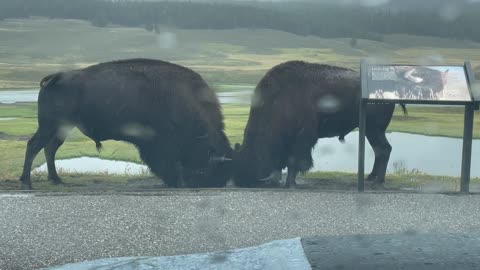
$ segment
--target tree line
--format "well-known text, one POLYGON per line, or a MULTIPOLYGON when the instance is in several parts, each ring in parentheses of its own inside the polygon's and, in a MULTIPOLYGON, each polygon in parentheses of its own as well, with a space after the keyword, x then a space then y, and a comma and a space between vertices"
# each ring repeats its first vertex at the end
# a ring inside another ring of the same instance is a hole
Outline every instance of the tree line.
POLYGON ((347 37, 382 40, 383 35, 399 33, 480 41, 480 29, 474 26, 480 25, 480 4, 471 4, 453 18, 446 18, 436 10, 424 9, 419 10, 411 9, 392 10, 388 7, 369 8, 356 5, 343 6, 324 3, 300 3, 296 2, 284 3, 264 3, 248 2, 248 4, 238 4, 219 2, 169 1, 157 2, 114 0, 2 0, 0 4, 0 19, 11 18, 25 18, 31 16, 42 16, 52 18, 59 18, 88 20, 95 26, 104 27, 110 24, 144 28, 150 31, 155 31, 157 24, 184 29, 228 29, 241 28, 258 29, 263 28, 284 31, 300 35, 311 35, 330 38, 347 37))

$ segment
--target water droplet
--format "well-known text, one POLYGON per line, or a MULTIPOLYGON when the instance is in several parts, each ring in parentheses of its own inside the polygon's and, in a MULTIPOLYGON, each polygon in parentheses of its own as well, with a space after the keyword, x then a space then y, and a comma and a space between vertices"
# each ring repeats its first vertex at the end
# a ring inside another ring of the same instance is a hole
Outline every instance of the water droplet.
POLYGON ((408 236, 413 236, 417 234, 418 232, 416 230, 412 229, 409 229, 405 231, 404 234, 408 236))
POLYGON ((147 138, 155 136, 155 132, 152 128, 138 124, 134 123, 132 123, 124 126, 121 132, 125 135, 128 136, 140 138, 147 138))
POLYGON ((389 0, 361 0, 360 2, 362 6, 372 7, 384 5, 389 3, 391 1, 389 0))
POLYGON ((461 10, 459 6, 454 3, 451 2, 443 6, 440 10, 440 16, 446 21, 452 21, 459 17, 461 14, 461 10))
POLYGON ((261 96, 260 93, 256 92, 255 91, 252 95, 251 102, 251 106, 254 107, 258 107, 263 105, 263 101, 261 96))
POLYGON ((174 49, 177 45, 177 39, 176 34, 171 32, 165 31, 158 34, 157 41, 160 48, 165 49, 174 49))
POLYGON ((220 263, 222 263, 226 261, 229 255, 227 252, 219 252, 212 255, 211 255, 210 259, 213 264, 220 263))
POLYGON ((334 154, 335 150, 332 146, 328 145, 322 145, 319 149, 320 153, 324 155, 327 155, 334 154))
POLYGON ((61 126, 57 133, 57 137, 62 140, 65 140, 71 132, 74 126, 69 124, 66 124, 61 126))
POLYGON ((317 107, 319 112, 331 113, 340 110, 340 100, 336 97, 332 95, 326 95, 322 97, 317 101, 317 107))

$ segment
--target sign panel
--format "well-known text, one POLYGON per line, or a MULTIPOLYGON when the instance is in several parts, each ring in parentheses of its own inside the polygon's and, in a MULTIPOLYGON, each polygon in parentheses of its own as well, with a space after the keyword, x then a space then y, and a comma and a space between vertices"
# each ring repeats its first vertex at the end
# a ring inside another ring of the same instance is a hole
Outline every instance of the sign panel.
POLYGON ((436 102, 471 102, 472 98, 470 92, 464 66, 418 66, 414 65, 410 66, 404 65, 368 65, 367 75, 368 73, 368 99, 379 100, 419 101, 436 102))

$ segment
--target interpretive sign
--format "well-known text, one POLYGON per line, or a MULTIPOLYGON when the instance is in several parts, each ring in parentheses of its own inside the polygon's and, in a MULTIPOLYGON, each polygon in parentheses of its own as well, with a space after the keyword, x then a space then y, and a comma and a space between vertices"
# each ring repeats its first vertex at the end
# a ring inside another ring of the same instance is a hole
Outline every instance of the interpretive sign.
POLYGON ((463 66, 413 65, 383 64, 371 64, 366 61, 361 62, 361 79, 362 97, 359 107, 359 145, 358 168, 358 191, 364 191, 365 142, 367 109, 367 103, 429 104, 465 105, 464 129, 461 176, 461 192, 468 193, 469 189, 470 175, 474 109, 478 109, 480 94, 478 90, 472 92, 472 85, 474 81, 474 77, 470 63, 466 61, 463 66))
POLYGON ((442 103, 446 102, 453 103, 460 102, 458 103, 472 102, 472 96, 470 91, 464 66, 426 66, 404 65, 367 65, 367 85, 366 94, 369 99, 373 100, 412 101, 412 103, 442 103))

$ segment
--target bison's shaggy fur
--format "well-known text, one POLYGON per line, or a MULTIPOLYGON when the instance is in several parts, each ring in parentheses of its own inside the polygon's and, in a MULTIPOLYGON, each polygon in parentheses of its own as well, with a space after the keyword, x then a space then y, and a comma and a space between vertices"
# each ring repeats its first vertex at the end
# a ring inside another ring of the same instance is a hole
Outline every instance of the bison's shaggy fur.
POLYGON ((110 140, 126 141, 135 145, 138 149, 143 160, 155 174, 163 179, 167 185, 175 187, 181 185, 184 178, 186 186, 223 186, 229 177, 230 165, 219 162, 212 164, 212 160, 220 161, 226 160, 218 157, 231 157, 232 151, 224 130, 223 118, 218 100, 216 96, 199 74, 187 68, 162 61, 145 59, 132 59, 104 63, 77 70, 53 74, 42 79, 38 102, 38 129, 28 143, 23 172, 21 179, 24 188, 31 188, 30 173, 33 159, 43 147, 48 167, 49 179, 56 183, 62 183, 55 169, 54 159, 57 149, 64 143, 64 132, 76 127, 96 143, 97 148, 101 148, 101 141, 110 140))
MULTIPOLYGON (((275 66, 264 76, 255 89, 252 101, 249 119, 244 134, 244 140, 242 145, 237 145, 234 155, 234 179, 236 184, 240 186, 255 186, 261 183, 260 179, 274 180, 272 176, 278 177, 283 168, 288 167, 287 186, 294 186, 297 173, 309 171, 313 164, 311 152, 318 138, 333 137, 338 136, 342 142, 346 135, 358 126, 359 117, 358 112, 361 93, 359 73, 351 70, 334 66, 296 61, 292 61, 275 66)), ((394 104, 368 105, 366 135, 375 152, 375 163, 369 179, 383 182, 390 153, 391 147, 386 138, 385 131, 392 117, 394 109, 394 104)))

